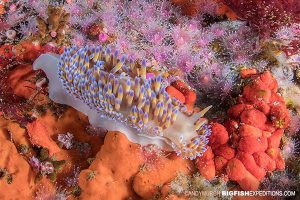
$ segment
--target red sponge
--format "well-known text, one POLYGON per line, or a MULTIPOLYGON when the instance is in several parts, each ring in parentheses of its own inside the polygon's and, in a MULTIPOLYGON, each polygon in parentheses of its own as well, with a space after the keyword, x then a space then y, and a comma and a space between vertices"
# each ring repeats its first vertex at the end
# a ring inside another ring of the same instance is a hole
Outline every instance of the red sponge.
POLYGON ((242 137, 250 136, 257 137, 261 137, 262 135, 262 130, 259 129, 253 126, 245 124, 244 124, 240 127, 239 131, 239 135, 242 137))
POLYGON ((278 148, 280 144, 281 138, 284 132, 284 130, 283 129, 279 129, 277 130, 269 137, 268 138, 268 147, 271 148, 278 148))
POLYGON ((244 179, 246 171, 247 171, 245 167, 241 161, 236 158, 233 158, 228 162, 226 170, 228 177, 232 180, 238 181, 244 179))
POLYGON ((226 159, 228 160, 232 159, 235 155, 235 150, 228 145, 229 144, 225 144, 220 146, 214 150, 215 155, 220 156, 221 156, 226 159))
POLYGON ((209 139, 209 144, 212 148, 216 148, 221 145, 227 143, 229 139, 228 133, 224 126, 218 123, 213 123, 211 129, 211 135, 209 139))
POLYGON ((216 156, 214 160, 215 161, 215 165, 216 171, 222 171, 227 164, 228 162, 228 160, 221 156, 216 156))
POLYGON ((266 171, 262 168, 257 165, 255 161, 255 160, 251 154, 240 152, 238 152, 237 157, 244 165, 246 169, 260 181, 265 177, 266 173, 266 171))
POLYGON ((261 81, 267 85, 270 90, 272 90, 272 92, 276 93, 278 89, 278 84, 276 80, 272 75, 270 71, 266 71, 260 75, 260 77, 261 81))
POLYGON ((196 163, 198 169, 201 175, 206 178, 206 179, 210 181, 211 180, 214 178, 216 173, 215 168, 214 159, 214 155, 211 148, 210 149, 209 145, 206 151, 203 155, 203 156, 197 158, 196 163))
POLYGON ((233 106, 228 110, 227 114, 228 112, 229 117, 233 118, 237 119, 235 118, 239 118, 240 114, 244 111, 245 107, 245 104, 238 104, 233 106))
POLYGON ((284 170, 285 166, 285 162, 282 156, 279 148, 270 148, 265 152, 275 161, 276 165, 276 169, 279 170, 284 170))
POLYGON ((243 190, 251 191, 255 191, 258 190, 260 183, 258 179, 249 172, 246 169, 243 175, 243 179, 241 179, 237 181, 243 190))
POLYGON ((258 166, 260 166, 260 167, 265 169, 266 171, 270 171, 270 172, 274 170, 275 170, 276 166, 276 164, 274 160, 268 155, 264 152, 257 152, 253 154, 254 159, 258 166))
POLYGON ((256 152, 258 152, 265 151, 268 147, 268 145, 267 138, 263 137, 259 137, 247 136, 248 137, 243 137, 240 139, 238 148, 239 150, 247 153, 252 154, 256 152))
POLYGON ((249 109, 251 110, 246 110, 242 112, 241 117, 241 122, 246 124, 251 125, 258 128, 263 129, 267 120, 267 119, 264 113, 256 109, 249 109))

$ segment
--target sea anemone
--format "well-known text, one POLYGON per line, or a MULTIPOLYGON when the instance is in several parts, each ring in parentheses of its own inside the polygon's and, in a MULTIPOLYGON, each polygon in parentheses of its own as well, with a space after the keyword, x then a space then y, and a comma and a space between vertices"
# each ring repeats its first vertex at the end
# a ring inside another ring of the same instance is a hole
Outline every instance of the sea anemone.
POLYGON ((299 150, 299 141, 298 143, 297 139, 292 138, 288 137, 284 137, 283 140, 283 142, 282 151, 281 151, 284 158, 287 159, 294 158, 298 152, 299 150))
POLYGON ((48 187, 50 186, 47 186, 41 185, 38 189, 35 194, 35 200, 67 200, 70 195, 66 190, 61 187, 57 187, 54 189, 48 187))
POLYGON ((284 191, 291 190, 291 191, 295 189, 296 186, 297 188, 297 181, 293 175, 293 174, 290 173, 286 171, 276 171, 278 172, 274 172, 269 178, 266 178, 262 184, 262 189, 264 189, 270 191, 284 191))
POLYGON ((74 135, 68 132, 65 134, 58 134, 58 140, 62 145, 63 146, 67 149, 71 149, 73 145, 73 141, 74 135))

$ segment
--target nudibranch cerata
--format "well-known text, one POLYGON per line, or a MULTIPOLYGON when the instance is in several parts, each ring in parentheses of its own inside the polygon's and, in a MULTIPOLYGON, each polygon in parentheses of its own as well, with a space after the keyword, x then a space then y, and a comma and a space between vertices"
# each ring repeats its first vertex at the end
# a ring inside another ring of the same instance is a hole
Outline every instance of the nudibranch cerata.
POLYGON ((176 99, 171 97, 165 90, 167 83, 161 74, 155 75, 151 78, 147 78, 147 70, 146 61, 139 62, 127 58, 126 55, 121 55, 117 50, 107 46, 90 47, 86 46, 82 48, 73 46, 66 49, 61 56, 50 54, 41 55, 34 63, 34 68, 43 70, 46 74, 49 80, 49 97, 56 102, 69 105, 86 114, 89 118, 92 125, 105 128, 112 131, 120 131, 127 135, 130 141, 142 144, 155 144, 167 149, 172 149, 185 158, 194 159, 198 156, 200 156, 206 151, 206 147, 210 133, 210 128, 206 120, 203 116, 209 108, 208 107, 197 113, 188 113, 186 106, 176 99))

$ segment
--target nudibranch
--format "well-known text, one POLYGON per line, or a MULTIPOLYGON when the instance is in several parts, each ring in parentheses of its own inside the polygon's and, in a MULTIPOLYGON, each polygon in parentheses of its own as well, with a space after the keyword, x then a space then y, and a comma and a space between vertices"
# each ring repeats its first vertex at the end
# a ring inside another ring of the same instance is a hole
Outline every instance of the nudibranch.
POLYGON ((127 135, 130 140, 142 144, 155 144, 167 149, 175 151, 184 158, 194 159, 205 152, 210 130, 207 120, 203 117, 210 107, 208 107, 197 113, 191 113, 187 112, 187 107, 175 98, 170 96, 165 90, 168 83, 160 73, 151 77, 147 76, 148 68, 145 61, 138 61, 127 58, 126 55, 121 55, 119 51, 109 46, 104 46, 92 47, 86 46, 82 48, 73 46, 66 49, 59 59, 58 55, 48 54, 44 54, 37 59, 34 64, 34 68, 44 70, 49 80, 49 95, 51 99, 59 103, 67 104, 88 115, 90 121, 92 125, 102 127, 114 131, 120 131, 127 135))

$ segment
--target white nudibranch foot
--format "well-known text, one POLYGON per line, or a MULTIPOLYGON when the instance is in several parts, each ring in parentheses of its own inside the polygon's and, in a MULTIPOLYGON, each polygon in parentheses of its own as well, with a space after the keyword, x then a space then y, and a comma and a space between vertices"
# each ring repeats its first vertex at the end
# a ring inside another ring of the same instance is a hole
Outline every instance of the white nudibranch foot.
POLYGON ((198 156, 200 156, 206 151, 206 147, 210 133, 210 128, 203 116, 208 111, 209 107, 198 113, 191 115, 186 114, 186 106, 182 104, 175 98, 171 98, 165 90, 166 82, 160 74, 151 79, 146 79, 147 68, 145 61, 139 62, 128 59, 125 55, 119 55, 118 51, 109 47, 90 47, 78 48, 74 46, 67 48, 61 56, 50 54, 41 55, 34 63, 34 69, 42 69, 46 74, 49 80, 49 97, 55 102, 68 105, 82 112, 88 116, 91 124, 96 127, 102 127, 112 131, 119 131, 127 135, 130 141, 144 145, 149 144, 155 144, 167 150, 175 150, 177 153, 185 158, 194 159, 198 156))

